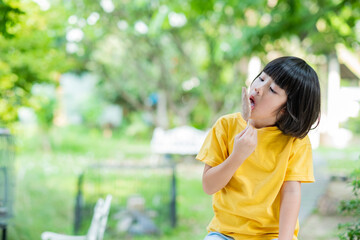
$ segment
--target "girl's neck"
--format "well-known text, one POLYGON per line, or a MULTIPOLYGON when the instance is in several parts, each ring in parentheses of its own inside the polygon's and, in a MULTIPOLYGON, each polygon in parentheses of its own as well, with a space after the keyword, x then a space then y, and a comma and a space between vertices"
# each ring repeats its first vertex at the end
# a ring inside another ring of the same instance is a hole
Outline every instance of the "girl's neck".
POLYGON ((262 128, 275 126, 275 122, 272 121, 268 121, 264 120, 265 121, 259 120, 249 119, 249 124, 250 124, 254 127, 258 129, 262 128))

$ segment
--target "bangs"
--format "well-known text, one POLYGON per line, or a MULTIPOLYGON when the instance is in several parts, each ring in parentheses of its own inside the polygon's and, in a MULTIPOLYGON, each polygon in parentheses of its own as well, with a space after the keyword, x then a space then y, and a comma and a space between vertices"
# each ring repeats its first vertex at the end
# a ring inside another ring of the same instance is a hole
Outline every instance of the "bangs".
MULTIPOLYGON (((303 74, 302 71, 299 71, 299 62, 295 63, 293 62, 289 62, 281 61, 280 59, 276 59, 269 63, 263 70, 263 72, 270 76, 275 83, 281 88, 284 89, 289 98, 290 96, 291 98, 292 93, 296 92, 297 89, 299 89, 299 81, 294 81, 294 78, 301 78, 303 74)), ((304 65, 307 65, 305 61, 298 59, 301 61, 300 64, 304 63, 304 65)))

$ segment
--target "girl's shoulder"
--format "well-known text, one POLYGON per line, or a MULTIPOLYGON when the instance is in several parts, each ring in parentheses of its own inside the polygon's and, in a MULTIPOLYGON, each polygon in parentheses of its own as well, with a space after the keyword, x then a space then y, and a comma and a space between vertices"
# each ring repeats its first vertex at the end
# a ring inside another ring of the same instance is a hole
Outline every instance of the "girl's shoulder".
POLYGON ((293 145, 301 147, 301 146, 306 145, 312 146, 311 145, 310 139, 308 135, 307 135, 303 138, 292 137, 293 141, 293 145))
MULTIPOLYGON (((289 142, 294 146, 311 145, 310 139, 308 135, 307 134, 304 138, 300 138, 288 135, 281 133, 281 134, 287 142, 289 142)), ((279 131, 281 132, 280 129, 279 131)))
POLYGON ((230 133, 242 131, 246 127, 247 123, 246 122, 243 118, 241 114, 242 113, 230 113, 232 114, 227 114, 220 117, 216 122, 214 126, 215 129, 220 129, 226 132, 230 133))
POLYGON ((220 117, 217 121, 218 122, 222 124, 226 124, 228 126, 242 126, 246 127, 246 122, 242 116, 240 112, 236 112, 236 113, 227 114, 220 117))
POLYGON ((242 116, 240 112, 236 112, 236 113, 227 114, 222 116, 218 119, 218 121, 227 122, 242 122, 246 124, 246 122, 242 116))

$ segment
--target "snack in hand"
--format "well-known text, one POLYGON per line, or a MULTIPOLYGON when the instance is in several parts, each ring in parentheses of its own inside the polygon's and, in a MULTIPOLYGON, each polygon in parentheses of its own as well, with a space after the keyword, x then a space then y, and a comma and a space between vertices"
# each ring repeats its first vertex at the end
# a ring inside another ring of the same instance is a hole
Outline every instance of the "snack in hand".
POLYGON ((247 90, 244 86, 242 89, 242 111, 243 117, 246 122, 248 122, 249 119, 251 114, 251 105, 250 100, 248 95, 247 90))

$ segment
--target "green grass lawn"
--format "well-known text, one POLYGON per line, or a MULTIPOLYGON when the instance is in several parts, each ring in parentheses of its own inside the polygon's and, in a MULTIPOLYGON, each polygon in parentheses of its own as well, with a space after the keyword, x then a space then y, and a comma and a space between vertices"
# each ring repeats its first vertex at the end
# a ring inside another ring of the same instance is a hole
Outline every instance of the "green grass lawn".
MULTIPOLYGON (((31 240, 39 239, 42 231, 53 231, 72 235, 74 224, 74 209, 78 177, 85 171, 83 188, 86 205, 90 210, 98 197, 105 197, 107 193, 114 194, 105 239, 112 240, 121 238, 114 229, 117 223, 113 217, 116 212, 124 208, 128 196, 139 193, 146 199, 146 207, 158 210, 164 217, 155 220, 161 228, 162 235, 158 236, 126 237, 120 239, 132 239, 136 240, 155 239, 177 240, 190 239, 202 239, 206 233, 206 227, 212 216, 211 197, 205 194, 202 189, 201 182, 202 165, 194 160, 183 162, 181 157, 177 157, 177 211, 178 223, 176 228, 171 228, 167 209, 170 191, 170 183, 171 173, 142 172, 120 171, 116 170, 105 172, 101 170, 92 169, 93 173, 89 173, 89 166, 95 164, 109 163, 114 164, 133 163, 141 166, 140 162, 147 164, 154 159, 149 144, 149 139, 127 139, 121 134, 116 134, 111 138, 104 138, 101 131, 70 127, 71 128, 53 128, 48 136, 52 150, 47 152, 41 149, 43 138, 35 131, 17 135, 16 175, 14 216, 10 222, 8 236, 8 240, 31 240), (166 197, 154 204, 154 191, 166 197)), ((330 171, 348 173, 359 165, 357 148, 342 150, 320 148, 316 151, 324 156, 327 160, 330 171)), ((86 232, 92 214, 89 213, 81 228, 80 233, 86 232)))
MULTIPOLYGON (((107 162, 115 163, 132 162, 137 164, 151 157, 149 141, 133 139, 129 140, 119 137, 105 138, 97 131, 87 131, 76 129, 53 129, 50 134, 50 140, 53 150, 48 152, 41 150, 41 138, 36 135, 17 136, 16 173, 14 216, 10 222, 8 236, 8 240, 26 240, 39 239, 42 231, 53 231, 68 234, 73 234, 74 218, 74 209, 78 177, 89 165, 107 162)), ((212 217, 211 197, 203 193, 201 185, 201 171, 191 171, 177 170, 177 211, 178 223, 176 228, 171 228, 167 216, 157 221, 162 233, 160 236, 127 237, 126 239, 202 239, 206 233, 206 226, 212 217)), ((120 239, 115 230, 116 221, 111 217, 120 209, 124 207, 127 196, 138 192, 143 195, 149 208, 156 208, 152 205, 151 196, 153 189, 165 196, 170 193, 170 174, 162 176, 152 173, 141 177, 142 174, 117 171, 97 173, 103 177, 97 177, 94 169, 95 175, 91 179, 89 172, 85 177, 83 188, 86 203, 90 205, 95 202, 98 196, 104 197, 108 193, 114 194, 105 239, 120 239)), ((91 213, 83 223, 80 233, 86 233, 90 219, 91 213)))
POLYGON ((341 176, 349 175, 355 168, 360 168, 360 148, 357 146, 350 146, 343 149, 338 149, 326 147, 320 147, 313 152, 320 155, 323 159, 325 159, 327 164, 329 173, 336 176, 338 175, 341 176))

